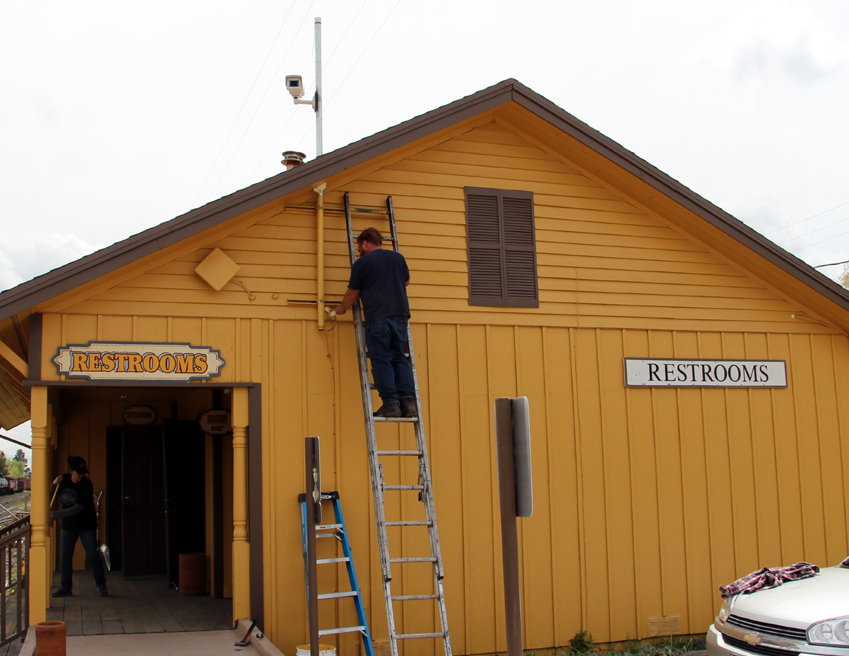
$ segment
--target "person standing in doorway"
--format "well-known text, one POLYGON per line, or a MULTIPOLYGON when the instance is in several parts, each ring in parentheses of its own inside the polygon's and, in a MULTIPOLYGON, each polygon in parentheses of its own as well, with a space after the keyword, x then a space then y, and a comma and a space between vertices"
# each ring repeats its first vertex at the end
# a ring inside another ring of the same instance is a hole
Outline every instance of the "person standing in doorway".
POLYGON ((86 461, 80 456, 68 457, 69 472, 56 477, 51 488, 51 499, 55 491, 63 509, 52 512, 53 518, 61 518, 62 522, 60 541, 61 563, 61 572, 60 587, 53 593, 52 597, 64 597, 72 595, 72 573, 74 548, 78 538, 81 542, 85 551, 98 592, 102 596, 107 596, 106 579, 97 544, 97 525, 98 519, 93 485, 89 479, 86 461))
POLYGON ((382 401, 382 406, 374 413, 374 417, 417 417, 413 375, 406 353, 410 312, 406 289, 410 279, 409 269, 404 257, 398 251, 382 249, 382 236, 377 229, 371 227, 364 230, 357 238, 357 249, 361 257, 353 264, 346 294, 334 311, 338 316, 344 314, 357 300, 361 300, 365 316, 365 330, 368 353, 372 363, 372 371, 374 382, 382 401))

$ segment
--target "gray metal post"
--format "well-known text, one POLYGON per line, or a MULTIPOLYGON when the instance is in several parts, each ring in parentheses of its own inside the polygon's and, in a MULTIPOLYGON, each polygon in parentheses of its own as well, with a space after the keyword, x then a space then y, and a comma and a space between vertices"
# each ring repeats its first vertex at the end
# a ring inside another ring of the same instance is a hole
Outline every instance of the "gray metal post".
POLYGON ((316 157, 321 156, 323 152, 322 121, 322 106, 323 102, 322 91, 321 41, 321 17, 315 17, 315 58, 316 80, 316 90, 314 100, 314 108, 316 115, 316 157))

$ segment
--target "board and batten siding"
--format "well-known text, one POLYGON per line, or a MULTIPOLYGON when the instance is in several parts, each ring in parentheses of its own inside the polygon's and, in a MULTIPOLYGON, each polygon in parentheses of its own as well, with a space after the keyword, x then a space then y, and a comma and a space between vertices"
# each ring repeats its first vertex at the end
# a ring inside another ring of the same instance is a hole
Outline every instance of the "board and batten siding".
MULTIPOLYGON (((479 654, 505 650, 492 412, 495 397, 527 395, 531 403, 535 505, 533 518, 519 521, 526 648, 561 646, 582 629, 602 643, 648 636, 650 617, 680 618, 680 633, 703 633, 719 603, 716 587, 761 566, 806 560, 833 565, 849 553, 845 478, 849 457, 841 442, 849 417, 839 401, 849 392, 849 342, 842 332, 806 317, 802 308, 731 261, 547 149, 499 123, 490 123, 372 164, 361 174, 328 181, 325 300, 341 298, 349 270, 340 197, 347 190, 354 206, 378 206, 393 195, 401 247, 410 264, 412 325, 446 569, 449 621, 457 654, 479 654), (469 307, 463 189, 467 186, 525 190, 534 193, 540 308, 469 307), (786 389, 648 389, 623 386, 623 357, 767 359, 787 360, 789 385, 786 389)), ((44 376, 57 378, 49 363, 57 345, 98 340, 189 342, 219 348, 226 363, 217 382, 257 382, 262 384, 265 608, 267 634, 286 651, 305 641, 306 624, 297 495, 303 488, 303 436, 321 435, 324 488, 340 490, 375 639, 386 635, 353 334, 347 316, 329 333, 316 332, 314 306, 296 303, 316 298, 314 198, 306 192, 257 209, 249 226, 239 219, 150 262, 148 269, 94 288, 88 296, 62 300, 44 314, 44 376), (241 265, 235 281, 216 293, 192 273, 198 262, 217 246, 241 265)), ((408 595, 427 585, 431 575, 411 570, 393 582, 408 595)), ((399 618, 405 631, 428 630, 436 618, 408 610, 399 618)), ((383 426, 381 439, 398 445, 406 428, 383 426)), ((409 499, 397 502, 413 518, 421 505, 409 499)), ((345 625, 354 615, 344 610, 344 617, 323 623, 345 625)), ((342 651, 352 654, 354 639, 342 638, 342 651)), ((373 215, 356 226, 382 225, 373 215)))
MULTIPOLYGON (((527 648, 566 644, 576 632, 586 629, 600 642, 647 636, 649 617, 680 616, 681 633, 701 633, 717 608, 716 587, 761 566, 805 560, 832 565, 848 554, 846 522, 848 455, 839 438, 849 416, 840 399, 846 396, 849 348, 843 336, 827 336, 428 324, 413 327, 446 569, 449 617, 458 653, 487 653, 503 649, 496 474, 492 433, 492 399, 525 394, 531 403, 535 502, 534 517, 519 522, 527 648), (624 388, 622 357, 786 359, 791 382, 787 389, 670 389, 624 388)), ((319 335, 311 322, 228 319, 160 319, 162 340, 214 343, 228 362, 219 381, 259 380, 263 387, 263 477, 267 631, 286 648, 303 640, 304 612, 302 563, 296 497, 303 485, 302 436, 321 435, 324 487, 341 491, 375 638, 386 634, 353 340, 350 328, 319 335)), ((429 575, 397 576, 396 584, 409 593, 428 585, 429 575)), ((138 332, 110 330, 103 339, 144 340, 138 332)), ((138 318, 100 317, 103 327, 138 324, 138 318)), ((66 317, 63 341, 75 341, 77 317, 66 317)), ((381 439, 398 445, 402 429, 381 427, 381 439)), ((408 617, 405 630, 417 630, 434 618, 408 617)), ((407 500, 404 516, 417 517, 419 504, 407 500)), ((45 327, 63 323, 48 315, 45 327)))

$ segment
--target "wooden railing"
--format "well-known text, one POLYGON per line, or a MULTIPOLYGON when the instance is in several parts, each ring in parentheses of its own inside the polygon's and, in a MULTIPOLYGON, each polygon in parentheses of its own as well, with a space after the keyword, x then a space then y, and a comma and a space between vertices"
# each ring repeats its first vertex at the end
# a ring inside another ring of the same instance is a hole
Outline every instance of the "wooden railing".
POLYGON ((27 631, 29 616, 26 566, 30 535, 30 521, 28 516, 0 528, 0 582, 0 646, 5 645, 17 638, 22 638, 27 631))

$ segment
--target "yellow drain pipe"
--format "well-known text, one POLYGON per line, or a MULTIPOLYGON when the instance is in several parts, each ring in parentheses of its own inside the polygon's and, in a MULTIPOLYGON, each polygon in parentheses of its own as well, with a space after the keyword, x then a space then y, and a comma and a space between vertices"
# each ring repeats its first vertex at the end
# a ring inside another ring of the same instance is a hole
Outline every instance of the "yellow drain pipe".
POLYGON ((318 330, 323 330, 325 321, 324 296, 325 277, 324 262, 324 213, 323 194, 326 188, 326 183, 323 183, 312 190, 317 194, 316 211, 317 269, 317 293, 316 291, 317 318, 318 330))

